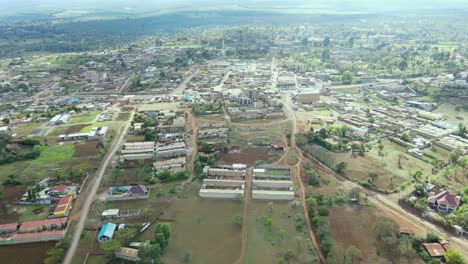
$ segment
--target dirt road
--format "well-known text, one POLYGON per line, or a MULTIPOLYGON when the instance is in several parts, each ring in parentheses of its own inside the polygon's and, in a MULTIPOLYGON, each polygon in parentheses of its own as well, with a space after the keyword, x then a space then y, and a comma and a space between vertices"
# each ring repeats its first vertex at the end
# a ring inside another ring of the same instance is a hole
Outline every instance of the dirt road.
POLYGON ((292 99, 288 95, 284 99, 284 111, 286 116, 288 116, 288 119, 292 121, 291 144, 291 149, 295 150, 298 155, 298 161, 294 169, 293 175, 296 180, 299 184, 299 193, 305 219, 310 239, 316 250, 321 263, 326 264, 325 258, 321 250, 317 239, 316 238, 313 227, 312 227, 306 203, 306 189, 302 180, 300 174, 303 158, 302 152, 297 148, 295 135, 297 134, 297 122, 295 114, 292 110, 292 99))
POLYGON ((465 255, 468 256, 468 242, 462 238, 452 235, 441 228, 424 219, 414 215, 401 208, 398 203, 381 194, 369 190, 349 180, 338 174, 322 163, 309 155, 307 155, 313 163, 315 168, 321 173, 327 174, 341 181, 345 189, 358 188, 369 194, 368 200, 381 210, 387 213, 392 214, 399 218, 404 219, 408 222, 414 223, 415 226, 419 226, 436 234, 442 238, 450 242, 451 246, 465 255))
POLYGON ((233 264, 238 264, 242 263, 245 257, 247 249, 247 236, 248 214, 248 207, 251 200, 250 193, 251 195, 251 183, 253 170, 251 169, 247 172, 246 176, 245 183, 243 211, 242 237, 242 244, 241 253, 239 259, 233 264))
POLYGON ((187 78, 178 86, 180 87, 178 87, 172 91, 170 95, 183 95, 184 91, 185 90, 187 85, 193 77, 197 74, 198 74, 199 70, 197 69, 193 70, 191 71, 193 72, 189 72, 189 74, 187 78))
POLYGON ((100 164, 95 176, 88 182, 85 193, 81 193, 85 198, 81 211, 80 217, 74 231, 72 240, 69 248, 66 253, 63 263, 66 264, 70 264, 73 256, 78 246, 78 244, 92 204, 106 170, 115 154, 120 147, 124 139, 132 119, 133 121, 134 112, 132 112, 129 119, 125 125, 117 134, 112 145, 111 149, 109 150, 100 164))

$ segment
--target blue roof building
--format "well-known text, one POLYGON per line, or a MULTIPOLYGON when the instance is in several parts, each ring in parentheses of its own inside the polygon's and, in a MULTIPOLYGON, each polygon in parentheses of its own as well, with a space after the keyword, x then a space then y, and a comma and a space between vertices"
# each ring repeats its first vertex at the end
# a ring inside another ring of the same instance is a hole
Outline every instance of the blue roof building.
POLYGON ((112 240, 114 233, 116 229, 116 224, 110 223, 105 223, 107 224, 103 225, 98 235, 97 239, 99 243, 105 242, 111 240, 112 240))
POLYGON ((78 98, 73 97, 68 99, 66 104, 69 105, 79 102, 81 100, 78 98))

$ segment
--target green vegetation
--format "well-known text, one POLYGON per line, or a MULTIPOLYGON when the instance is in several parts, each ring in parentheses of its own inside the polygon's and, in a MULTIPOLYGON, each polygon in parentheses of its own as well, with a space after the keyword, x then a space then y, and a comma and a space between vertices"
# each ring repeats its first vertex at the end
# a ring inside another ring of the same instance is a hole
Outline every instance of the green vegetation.
POLYGON ((55 247, 47 251, 47 256, 45 260, 44 261, 45 264, 58 264, 62 263, 65 253, 69 246, 69 241, 64 239, 56 243, 55 247))
POLYGON ((173 172, 175 171, 166 170, 162 170, 164 171, 158 172, 156 174, 157 179, 163 183, 167 182, 183 180, 188 178, 189 176, 189 171, 187 170, 179 171, 173 172))
POLYGON ((218 114, 222 113, 222 104, 219 100, 215 100, 214 102, 203 104, 198 104, 196 103, 192 105, 194 114, 198 116, 202 115, 213 114, 218 114))
MULTIPOLYGON (((316 194, 308 194, 306 201, 308 212, 317 235, 322 253, 324 254, 328 263, 338 263, 334 252, 334 243, 330 231, 330 224, 328 220, 329 210, 332 206, 352 205, 352 199, 357 200, 357 205, 361 204, 361 197, 359 189, 354 189, 349 192, 346 192, 338 189, 335 194, 330 195, 316 194)), ((367 199, 362 200, 367 204, 367 199)))

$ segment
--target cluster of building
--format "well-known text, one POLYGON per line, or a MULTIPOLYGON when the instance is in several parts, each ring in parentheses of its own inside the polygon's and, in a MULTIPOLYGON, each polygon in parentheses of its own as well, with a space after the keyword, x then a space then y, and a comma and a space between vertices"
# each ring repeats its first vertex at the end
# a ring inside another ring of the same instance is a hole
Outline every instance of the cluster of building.
POLYGON ((206 176, 203 181, 202 186, 199 192, 200 197, 207 198, 241 199, 244 197, 245 183, 247 171, 247 166, 244 164, 233 164, 230 166, 226 166, 212 167, 206 166, 203 171, 206 176))
POLYGON ((110 187, 106 197, 107 201, 122 201, 127 200, 146 199, 149 197, 150 189, 148 188, 144 185, 138 184, 140 185, 118 186, 116 186, 110 187))
POLYGON ((49 124, 49 125, 53 126, 54 125, 59 125, 67 123, 70 120, 71 116, 71 115, 67 113, 68 114, 60 114, 56 115, 52 118, 50 119, 49 124))
POLYGON ((204 170, 205 177, 203 181, 202 186, 199 192, 200 197, 207 198, 240 199, 245 196, 246 181, 251 181, 252 191, 252 199, 263 200, 294 200, 295 196, 293 183, 290 176, 290 171, 288 167, 283 167, 253 168, 253 179, 247 178, 247 167, 243 164, 234 164, 230 165, 218 166, 214 167, 206 166, 204 170))
POLYGON ((16 223, 4 224, 0 225, 0 245, 4 245, 39 242, 60 240, 64 238, 66 233, 67 227, 67 218, 58 218, 41 220, 29 221, 21 223, 16 223))
POLYGON ((120 152, 120 161, 143 160, 153 160, 153 166, 156 171, 165 169, 180 170, 185 170, 186 158, 188 151, 187 145, 184 141, 185 135, 185 119, 184 112, 180 111, 165 111, 157 112, 149 111, 141 113, 147 117, 157 121, 159 125, 152 127, 144 127, 144 123, 138 122, 133 123, 129 133, 134 135, 138 135, 142 134, 144 129, 148 129, 153 133, 157 134, 157 141, 149 141, 128 143, 124 143, 120 152))
POLYGON ((265 200, 294 200, 295 197, 294 192, 294 185, 290 175, 290 169, 287 167, 270 167, 266 168, 258 167, 253 168, 252 189, 252 199, 265 200))
POLYGON ((34 186, 29 188, 16 202, 17 204, 26 205, 32 205, 37 204, 50 205, 50 208, 48 218, 53 218, 66 217, 70 213, 74 199, 78 193, 78 186, 68 186, 63 184, 55 186, 49 186, 49 178, 46 178, 34 186))
POLYGON ((103 126, 105 127, 92 127, 90 131, 88 132, 82 132, 60 135, 58 136, 59 140, 65 141, 66 140, 85 140, 89 141, 102 140, 104 139, 108 131, 108 126, 103 126))

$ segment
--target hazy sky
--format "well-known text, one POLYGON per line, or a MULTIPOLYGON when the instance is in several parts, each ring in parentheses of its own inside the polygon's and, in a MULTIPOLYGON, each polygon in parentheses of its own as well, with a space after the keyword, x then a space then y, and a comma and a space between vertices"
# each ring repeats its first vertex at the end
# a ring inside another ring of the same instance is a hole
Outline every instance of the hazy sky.
POLYGON ((344 10, 349 11, 382 11, 393 10, 454 8, 468 10, 468 0, 249 0, 141 0, 0 0, 0 14, 32 13, 37 12, 55 12, 67 10, 87 9, 91 10, 102 11, 137 12, 154 11, 170 8, 176 8, 181 7, 199 9, 217 7, 231 7, 236 6, 246 8, 252 8, 256 7, 265 8, 283 6, 290 8, 302 8, 306 7, 319 10, 328 9, 336 11, 344 10))

